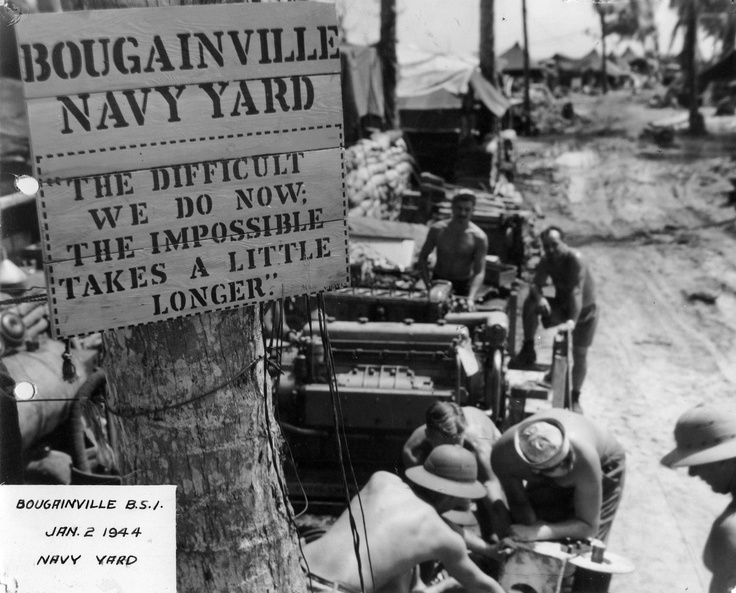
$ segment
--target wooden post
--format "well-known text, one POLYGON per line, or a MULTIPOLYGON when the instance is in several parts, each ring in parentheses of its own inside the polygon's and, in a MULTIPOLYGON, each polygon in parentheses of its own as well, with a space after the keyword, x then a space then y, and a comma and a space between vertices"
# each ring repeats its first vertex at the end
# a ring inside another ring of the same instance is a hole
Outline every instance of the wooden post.
POLYGON ((400 126, 396 92, 398 77, 398 70, 396 48, 396 0, 381 0, 381 26, 379 52, 381 63, 384 92, 385 116, 387 129, 398 129, 400 126))
POLYGON ((524 111, 526 120, 524 127, 527 134, 531 133, 531 115, 530 92, 529 65, 529 57, 527 23, 527 17, 526 0, 522 0, 523 33, 524 41, 524 111))
POLYGON ((608 89, 606 54, 606 38, 605 15, 603 10, 599 10, 599 15, 601 27, 602 55, 601 68, 603 93, 607 95, 608 89))
MULTIPOLYGON (((485 79, 492 83, 495 87, 496 83, 495 48, 494 0, 480 0, 480 45, 479 49, 480 61, 480 70, 485 79)), ((491 122, 486 121, 482 129, 488 128, 492 131, 491 126, 491 122)), ((488 111, 488 119, 497 122, 497 118, 494 118, 488 111)))

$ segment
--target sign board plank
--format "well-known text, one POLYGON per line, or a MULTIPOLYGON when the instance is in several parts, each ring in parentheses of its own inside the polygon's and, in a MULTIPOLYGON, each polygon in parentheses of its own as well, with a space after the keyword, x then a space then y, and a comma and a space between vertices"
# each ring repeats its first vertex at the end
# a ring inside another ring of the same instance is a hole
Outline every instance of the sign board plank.
MULTIPOLYGON (((178 91, 168 86, 90 94, 82 98, 75 96, 35 99, 28 102, 31 141, 34 146, 43 146, 43 152, 33 151, 43 179, 63 174, 67 176, 78 174, 68 163, 78 156, 83 163, 90 153, 107 152, 113 170, 129 170, 150 163, 151 157, 168 164, 164 159, 177 157, 167 149, 172 146, 196 145, 198 151, 207 150, 210 143, 232 150, 239 145, 246 151, 252 137, 262 136, 269 146, 264 152, 285 150, 290 144, 290 132, 309 130, 308 138, 319 138, 327 125, 331 130, 342 125, 340 75, 331 74, 323 76, 257 79, 253 81, 221 81, 205 89, 194 85, 181 85, 178 91), (321 128, 314 129, 316 121, 321 128)), ((339 139, 332 133, 333 146, 339 146, 339 139)))
POLYGON ((333 5, 315 2, 295 2, 286 9, 260 4, 249 6, 245 14, 241 6, 219 5, 103 10, 33 15, 17 24, 20 61, 27 99, 79 93, 96 93, 103 87, 112 90, 186 84, 300 74, 340 74, 339 41, 333 5))
POLYGON ((127 261, 100 262, 91 273, 88 267, 78 268, 69 260, 52 265, 55 284, 50 287, 50 314, 62 334, 83 325, 89 325, 97 331, 191 315, 213 310, 221 310, 296 294, 312 294, 318 291, 343 286, 348 271, 344 257, 334 257, 334 248, 341 255, 347 233, 344 221, 327 222, 319 228, 298 233, 217 243, 212 240, 200 242, 200 247, 155 254, 148 250, 136 252, 135 257, 127 261))
POLYGON ((115 173, 89 178, 76 178, 44 186, 41 197, 42 205, 50 220, 75 220, 73 225, 46 225, 43 238, 47 243, 47 262, 54 263, 65 260, 103 258, 133 258, 132 253, 142 249, 152 250, 165 243, 168 237, 182 236, 183 241, 222 235, 253 235, 259 228, 265 233, 309 225, 311 220, 322 223, 344 219, 340 172, 328 165, 341 157, 339 148, 319 151, 280 153, 115 173), (117 237, 126 237, 122 244, 117 242, 117 237))
POLYGON ((216 136, 209 135, 188 139, 184 141, 154 139, 149 141, 141 140, 139 144, 129 147, 103 147, 85 152, 71 151, 54 155, 45 153, 35 158, 36 177, 43 182, 56 182, 60 179, 90 176, 98 174, 157 167, 201 161, 203 154, 212 160, 221 160, 235 157, 292 151, 319 150, 341 146, 343 138, 341 123, 309 126, 299 128, 256 132, 235 130, 216 136))
POLYGON ((70 336, 163 320, 345 286, 349 281, 339 53, 334 6, 310 2, 196 6, 59 13, 30 16, 18 25, 18 40, 36 176, 41 180, 40 219, 53 337, 70 336))

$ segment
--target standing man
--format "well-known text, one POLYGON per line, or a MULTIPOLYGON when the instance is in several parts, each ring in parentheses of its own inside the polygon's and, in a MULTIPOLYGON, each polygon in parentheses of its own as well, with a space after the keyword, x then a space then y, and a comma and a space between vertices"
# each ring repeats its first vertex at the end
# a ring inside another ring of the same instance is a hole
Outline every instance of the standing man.
POLYGON ((488 239, 485 233, 471 221, 476 201, 475 195, 469 191, 461 191, 452 197, 452 218, 434 223, 430 228, 425 242, 419 254, 417 264, 423 280, 429 289, 430 280, 447 280, 451 282, 455 293, 468 298, 468 306, 471 311, 475 309, 475 298, 483 283, 485 272, 485 259, 488 248, 488 239), (431 279, 428 267, 428 257, 436 249, 436 262, 431 279))
POLYGON ((453 402, 437 401, 428 408, 426 415, 426 423, 415 430, 406 442, 402 451, 402 458, 405 468, 422 465, 434 448, 446 444, 458 445, 469 451, 475 456, 478 468, 478 479, 486 487, 486 493, 478 502, 478 519, 482 536, 488 540, 496 533, 495 527, 498 522, 494 518, 498 513, 502 513, 505 505, 503 491, 491 468, 491 453, 493 445, 501 436, 493 421, 481 410, 471 406, 461 407, 453 402))
POLYGON ((668 467, 689 467, 689 475, 699 477, 709 485, 714 492, 732 496, 729 504, 713 524, 703 552, 703 560, 706 567, 713 575, 708 593, 729 593, 736 588, 736 404, 731 403, 726 405, 699 405, 683 413, 677 421, 674 432, 677 447, 662 458, 661 463, 668 467))
POLYGON ((521 365, 533 364, 537 361, 534 343, 540 315, 544 328, 559 326, 559 330, 572 331, 572 352, 573 358, 571 391, 573 410, 583 413, 579 403, 581 390, 587 371, 587 352, 592 343, 598 321, 598 315, 594 282, 587 265, 580 253, 567 245, 562 231, 558 227, 550 226, 541 235, 544 254, 540 261, 523 308, 524 343, 514 362, 521 365), (555 289, 555 298, 546 298, 542 290, 550 277, 555 289))
POLYGON ((567 538, 582 540, 593 537, 606 541, 622 494, 625 474, 625 452, 616 439, 607 431, 584 416, 564 409, 553 408, 533 415, 507 430, 495 444, 492 453, 492 467, 504 490, 508 504, 510 536, 521 541, 556 540, 567 538))
MULTIPOLYGON (((499 584, 480 570, 469 557, 466 543, 457 526, 451 526, 439 514, 453 509, 461 502, 483 496, 486 489, 476 480, 477 468, 474 455, 456 445, 442 445, 434 449, 423 464, 407 470, 408 484, 392 473, 379 471, 372 475, 368 482, 351 502, 350 507, 358 525, 365 525, 366 533, 360 528, 360 564, 356 557, 350 516, 346 510, 322 537, 304 546, 303 550, 311 591, 326 591, 359 592, 361 588, 361 573, 366 593, 410 592, 417 564, 429 561, 440 562, 448 574, 470 593, 504 593, 499 584)), ((489 556, 493 554, 493 547, 483 542, 485 550, 472 550, 489 556)))

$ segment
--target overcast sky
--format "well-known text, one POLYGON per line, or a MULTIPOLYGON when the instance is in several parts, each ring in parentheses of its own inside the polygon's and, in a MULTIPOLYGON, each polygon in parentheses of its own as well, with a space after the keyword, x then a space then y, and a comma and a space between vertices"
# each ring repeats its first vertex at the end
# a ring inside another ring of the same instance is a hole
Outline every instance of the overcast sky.
MULTIPOLYGON (((456 54, 477 54, 479 43, 478 0, 397 0, 398 20, 398 37, 401 42, 414 44, 434 52, 456 54)), ((600 29, 598 19, 590 0, 527 0, 528 27, 530 54, 533 59, 547 58, 557 52, 579 58, 600 45, 600 29)), ((378 42, 379 30, 379 0, 337 0, 339 9, 344 12, 343 23, 349 33, 348 40, 354 43, 370 44, 378 42)), ((523 43, 521 0, 495 0, 496 52, 502 53, 516 42, 523 43)), ((667 52, 676 18, 669 6, 669 0, 660 0, 655 19, 658 26, 661 51, 667 52)), ((707 58, 712 52, 712 42, 705 41, 700 49, 707 58)), ((673 51, 679 50, 679 41, 673 45, 673 51)))

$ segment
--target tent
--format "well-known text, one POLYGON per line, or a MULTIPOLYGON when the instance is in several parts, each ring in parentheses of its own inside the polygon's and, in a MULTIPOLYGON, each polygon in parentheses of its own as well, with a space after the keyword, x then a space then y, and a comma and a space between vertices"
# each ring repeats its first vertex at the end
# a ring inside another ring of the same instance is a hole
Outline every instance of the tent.
POLYGON ((455 162, 463 133, 468 131, 471 124, 468 116, 474 113, 474 100, 480 101, 497 117, 503 116, 509 108, 509 102, 480 72, 477 58, 434 54, 406 45, 400 45, 398 51, 399 71, 397 95, 401 127, 410 146, 422 169, 449 179, 453 177, 455 162))
MULTIPOLYGON (((499 69, 505 74, 514 76, 523 74, 524 70, 524 51, 518 42, 498 57, 499 69)), ((536 62, 530 59, 529 62, 529 72, 534 76, 541 76, 542 70, 536 62)))
MULTIPOLYGON (((602 59, 596 50, 591 50, 591 52, 579 60, 577 67, 584 77, 591 78, 598 80, 602 74, 602 59)), ((625 80, 632 77, 632 73, 628 70, 616 64, 609 59, 606 59, 606 74, 607 78, 616 84, 621 84, 625 80)))
POLYGON ((497 117, 501 117, 509 107, 509 102, 480 72, 477 60, 463 57, 431 54, 408 47, 401 47, 398 53, 399 63, 399 79, 397 87, 397 96, 400 110, 453 110, 462 109, 464 101, 471 89, 476 97, 497 117))

